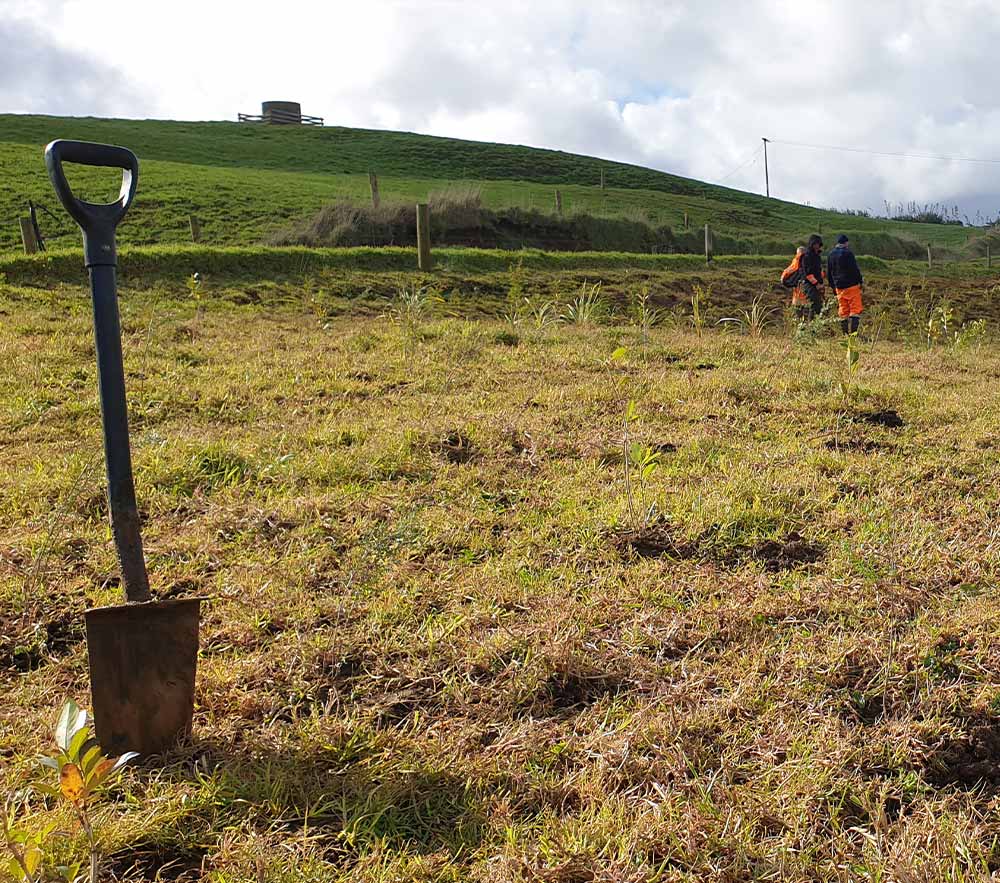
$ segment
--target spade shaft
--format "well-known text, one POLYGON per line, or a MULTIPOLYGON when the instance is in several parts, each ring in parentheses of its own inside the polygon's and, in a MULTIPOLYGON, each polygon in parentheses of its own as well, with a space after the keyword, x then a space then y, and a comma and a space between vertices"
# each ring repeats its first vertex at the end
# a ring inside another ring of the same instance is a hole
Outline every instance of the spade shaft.
POLYGON ((100 397, 110 514, 114 541, 127 600, 131 602, 147 601, 150 597, 147 571, 145 566, 131 461, 119 314, 116 285, 116 267, 112 265, 96 265, 89 268, 91 283, 100 397))
POLYGON ((115 237, 117 225, 124 217, 134 197, 138 179, 138 160, 133 152, 121 147, 86 142, 58 140, 47 145, 45 157, 48 172, 60 201, 82 230, 85 263, 90 275, 110 516, 116 551, 127 602, 144 602, 150 599, 148 576, 145 567, 131 461, 116 277, 117 258, 115 237), (106 204, 94 204, 79 199, 73 194, 63 169, 63 162, 122 169, 122 183, 118 201, 106 204))

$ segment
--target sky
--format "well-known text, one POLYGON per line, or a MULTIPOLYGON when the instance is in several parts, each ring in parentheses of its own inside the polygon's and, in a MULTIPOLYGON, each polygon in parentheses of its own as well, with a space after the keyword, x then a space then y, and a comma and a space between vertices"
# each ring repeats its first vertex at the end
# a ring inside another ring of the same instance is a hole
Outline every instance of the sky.
POLYGON ((885 201, 956 204, 969 216, 1000 214, 1000 90, 993 85, 1000 34, 1000 0, 507 0, 500 4, 465 0, 287 0, 283 3, 216 0, 0 0, 0 112, 198 120, 235 120, 238 112, 259 113, 262 99, 294 100, 329 124, 391 129, 559 149, 630 162, 755 192, 765 191, 761 138, 768 137, 771 195, 818 206, 883 211, 885 201), (991 160, 979 162, 888 156, 797 146, 801 144, 898 154, 991 160))

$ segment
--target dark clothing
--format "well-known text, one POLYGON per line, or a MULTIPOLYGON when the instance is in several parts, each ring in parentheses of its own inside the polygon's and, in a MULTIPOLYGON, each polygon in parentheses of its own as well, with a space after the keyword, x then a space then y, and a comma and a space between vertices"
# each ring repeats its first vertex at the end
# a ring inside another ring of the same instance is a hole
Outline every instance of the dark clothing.
POLYGON ((829 254, 827 266, 827 273, 830 284, 837 290, 844 290, 863 283, 863 278, 854 255, 846 245, 838 245, 829 254))
POLYGON ((820 254, 810 248, 802 255, 801 268, 801 277, 805 280, 811 282, 816 285, 822 285, 824 276, 823 278, 822 260, 820 254))
POLYGON ((816 318, 821 314, 824 304, 824 297, 821 289, 810 282, 804 279, 801 284, 803 290, 809 302, 810 318, 816 318))

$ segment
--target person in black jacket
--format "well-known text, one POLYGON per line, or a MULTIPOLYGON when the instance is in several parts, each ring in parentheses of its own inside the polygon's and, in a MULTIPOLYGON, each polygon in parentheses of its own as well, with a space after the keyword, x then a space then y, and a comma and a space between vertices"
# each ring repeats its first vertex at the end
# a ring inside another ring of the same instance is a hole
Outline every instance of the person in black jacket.
POLYGON ((863 308, 862 300, 863 278, 854 255, 850 249, 848 236, 842 234, 837 240, 837 244, 828 257, 827 274, 831 286, 837 295, 841 325, 844 334, 853 334, 858 332, 863 308))
POLYGON ((802 287, 810 305, 811 317, 815 318, 821 314, 824 304, 823 288, 824 284, 824 276, 821 256, 823 245, 822 238, 814 233, 809 239, 805 253, 802 257, 801 267, 802 287))

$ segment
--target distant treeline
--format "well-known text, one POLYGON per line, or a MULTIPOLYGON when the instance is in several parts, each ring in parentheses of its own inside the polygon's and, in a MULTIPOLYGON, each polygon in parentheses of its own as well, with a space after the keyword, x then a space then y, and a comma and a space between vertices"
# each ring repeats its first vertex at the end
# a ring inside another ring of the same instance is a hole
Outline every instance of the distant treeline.
POLYGON ((826 211, 867 219, 879 219, 902 222, 987 228, 992 227, 1000 227, 1000 211, 992 218, 979 211, 973 217, 962 213, 958 205, 949 206, 942 203, 920 203, 913 201, 906 203, 892 203, 884 200, 882 212, 874 212, 869 209, 842 209, 830 208, 826 211))

